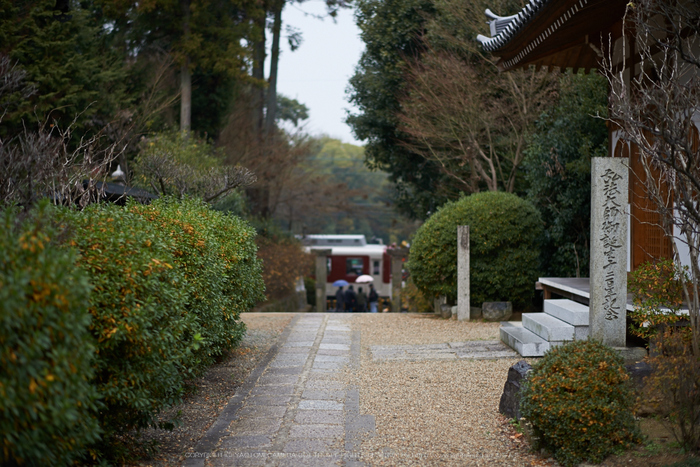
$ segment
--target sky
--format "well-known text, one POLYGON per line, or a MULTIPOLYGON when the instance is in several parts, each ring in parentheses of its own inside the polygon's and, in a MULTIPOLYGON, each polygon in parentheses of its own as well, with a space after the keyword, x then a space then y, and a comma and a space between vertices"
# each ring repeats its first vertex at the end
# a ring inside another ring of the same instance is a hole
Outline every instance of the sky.
POLYGON ((364 45, 359 36, 359 30, 354 21, 353 10, 341 10, 335 20, 326 16, 325 2, 318 0, 308 0, 302 3, 287 2, 282 16, 284 29, 286 24, 301 30, 303 41, 301 46, 293 52, 289 49, 285 34, 283 36, 278 73, 278 93, 297 100, 309 107, 309 119, 305 121, 304 131, 314 136, 326 134, 347 143, 362 145, 362 142, 355 139, 349 126, 344 123, 346 109, 357 110, 348 103, 345 91, 363 50, 364 45), (327 17, 319 19, 310 15, 321 15, 327 17))

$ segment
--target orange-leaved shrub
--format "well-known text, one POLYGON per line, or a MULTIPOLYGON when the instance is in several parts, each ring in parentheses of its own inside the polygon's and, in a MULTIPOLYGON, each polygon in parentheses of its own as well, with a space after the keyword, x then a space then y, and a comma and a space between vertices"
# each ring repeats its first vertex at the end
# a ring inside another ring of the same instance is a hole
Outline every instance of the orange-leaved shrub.
POLYGON ((76 251, 60 246, 61 231, 55 225, 52 209, 44 202, 31 212, 23 214, 11 207, 0 211, 0 337, 0 465, 45 465, 62 466, 73 465, 84 457, 87 447, 99 438, 100 430, 95 416, 98 393, 92 385, 94 348, 89 332, 90 316, 87 311, 90 288, 86 272, 75 267, 76 251))
POLYGON ((670 326, 653 336, 651 340, 652 353, 648 360, 654 371, 645 381, 644 401, 663 415, 662 420, 669 428, 678 442, 684 450, 694 452, 700 451, 700 356, 693 353, 691 328, 670 326))
POLYGON ((655 263, 649 262, 643 264, 633 271, 628 290, 633 294, 634 310, 629 313, 631 320, 630 333, 646 339, 652 338, 656 334, 659 327, 664 327, 678 322, 684 317, 679 311, 684 302, 683 293, 683 282, 688 282, 687 268, 679 269, 672 259, 664 259, 655 263))
POLYGON ((111 205, 90 205, 82 211, 64 210, 60 217, 66 228, 73 232, 68 242, 80 252, 78 266, 89 275, 93 288, 89 301, 89 312, 92 316, 90 327, 96 346, 95 373, 92 382, 99 393, 104 407, 98 412, 103 435, 96 447, 102 457, 119 461, 130 454, 121 442, 121 436, 132 430, 157 424, 157 414, 163 408, 180 400, 183 389, 183 361, 198 343, 186 333, 194 326, 195 316, 186 312, 185 305, 189 297, 184 273, 175 266, 175 259, 169 248, 170 239, 162 237, 154 224, 122 207, 111 205))
POLYGON ((528 375, 521 393, 521 414, 531 425, 539 444, 536 449, 543 448, 551 452, 559 463, 565 466, 573 466, 585 462, 599 462, 616 449, 638 442, 640 438, 632 413, 633 399, 629 382, 629 375, 624 367, 622 358, 612 349, 595 340, 580 340, 552 348, 536 364, 528 375))
POLYGON ((187 336, 197 335, 200 343, 187 366, 194 371, 199 371, 236 345, 244 335, 245 327, 240 318, 240 313, 248 310, 265 297, 260 262, 256 256, 255 230, 240 218, 210 209, 207 204, 196 198, 187 198, 180 200, 165 197, 147 206, 133 203, 128 205, 127 210, 140 216, 155 229, 161 238, 167 239, 167 248, 173 256, 175 266, 184 273, 185 282, 183 286, 187 292, 186 311, 194 316, 194 323, 187 331, 187 336))

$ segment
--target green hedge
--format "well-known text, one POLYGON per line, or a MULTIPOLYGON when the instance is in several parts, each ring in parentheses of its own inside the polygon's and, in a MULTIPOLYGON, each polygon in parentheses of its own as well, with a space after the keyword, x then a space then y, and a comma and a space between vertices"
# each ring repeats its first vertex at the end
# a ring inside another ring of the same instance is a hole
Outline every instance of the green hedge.
POLYGON ((40 465, 64 465, 85 458, 120 463, 130 459, 129 432, 149 426, 168 426, 158 421, 159 411, 181 400, 185 382, 238 343, 246 330, 239 316, 265 297, 260 262, 256 256, 255 231, 242 220, 210 209, 202 201, 162 199, 150 206, 128 203, 126 207, 111 205, 90 205, 81 212, 44 205, 20 224, 16 210, 7 209, 2 213, 5 233, 0 240, 0 405, 1 463, 26 463, 40 465))
POLYGON ((612 349, 595 340, 583 340, 556 347, 546 353, 529 374, 521 394, 521 414, 531 424, 539 444, 535 449, 543 448, 551 452, 559 463, 565 466, 573 466, 585 462, 599 463, 615 450, 640 441, 640 437, 632 413, 634 401, 628 384, 629 376, 624 367, 622 358, 612 349))
POLYGON ((486 301, 512 301, 516 307, 526 306, 532 300, 539 263, 538 240, 542 233, 543 225, 539 213, 531 203, 512 194, 501 192, 486 192, 474 194, 444 205, 426 221, 416 233, 412 243, 408 267, 414 282, 418 288, 431 297, 446 296, 453 301, 457 296, 457 225, 470 225, 470 283, 471 305, 479 306, 486 301))
POLYGON ((87 445, 96 441, 100 433, 95 416, 97 391, 90 383, 93 377, 92 363, 95 349, 89 336, 90 315, 87 310, 90 287, 85 272, 75 268, 76 253, 72 250, 58 247, 55 242, 59 232, 54 227, 50 209, 44 204, 28 216, 21 216, 12 208, 1 211, 0 260, 0 440, 0 464, 53 465, 71 465, 83 455, 87 445))
POLYGON ((196 318, 187 335, 201 335, 200 346, 187 366, 195 371, 202 369, 236 345, 245 333, 245 325, 240 319, 240 313, 253 307, 256 302, 264 299, 264 286, 261 273, 261 263, 256 257, 255 230, 239 218, 212 210, 204 203, 196 199, 177 200, 165 197, 149 205, 130 204, 127 209, 140 216, 157 230, 159 236, 168 240, 168 247, 174 258, 174 263, 185 275, 188 298, 186 308, 196 318))
POLYGON ((192 328, 195 317, 186 313, 185 306, 188 296, 184 273, 176 266, 169 247, 169 239, 161 237, 155 226, 122 207, 111 205, 91 205, 81 212, 64 210, 61 219, 73 232, 69 243, 80 251, 79 267, 89 274, 93 287, 88 310, 93 317, 90 328, 96 343, 95 375, 93 383, 101 395, 104 408, 98 415, 104 433, 102 443, 98 448, 107 458, 118 458, 126 454, 114 450, 120 447, 119 435, 136 428, 143 428, 156 423, 156 416, 161 409, 180 400, 183 389, 183 361, 196 344, 193 338, 185 339, 187 330, 192 328))

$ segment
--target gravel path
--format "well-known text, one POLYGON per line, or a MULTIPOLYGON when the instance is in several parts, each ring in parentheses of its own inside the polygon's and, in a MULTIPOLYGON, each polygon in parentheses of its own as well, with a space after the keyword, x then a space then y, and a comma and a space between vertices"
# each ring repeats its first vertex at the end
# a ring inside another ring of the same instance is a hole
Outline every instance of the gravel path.
POLYGON ((503 358, 488 359, 454 358, 430 352, 441 344, 472 341, 491 342, 498 339, 498 323, 460 322, 439 319, 424 315, 399 314, 357 316, 356 325, 361 333, 361 372, 354 374, 350 381, 360 389, 360 412, 375 415, 375 436, 366 438, 362 444, 362 459, 369 465, 464 466, 514 466, 549 465, 549 462, 530 454, 503 416, 498 413, 498 405, 509 367, 521 358, 516 354, 503 358), (376 358, 376 349, 391 346, 411 345, 426 351, 415 351, 411 360, 391 360, 376 358))
POLYGON ((175 465, 198 466, 263 465, 267 467, 315 465, 326 466, 384 465, 449 466, 537 466, 555 464, 530 453, 521 438, 498 412, 498 404, 509 367, 521 358, 498 342, 498 323, 445 321, 429 315, 399 314, 248 314, 243 317, 250 329, 238 356, 212 370, 212 377, 202 379, 203 389, 178 409, 183 410, 184 425, 173 433, 162 432, 159 439, 166 448, 157 460, 140 465, 175 465))

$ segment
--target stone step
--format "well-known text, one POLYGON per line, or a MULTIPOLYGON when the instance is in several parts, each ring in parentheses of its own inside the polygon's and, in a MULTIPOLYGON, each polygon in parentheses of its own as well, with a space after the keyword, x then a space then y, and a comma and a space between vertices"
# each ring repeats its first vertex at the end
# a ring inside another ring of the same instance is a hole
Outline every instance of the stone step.
POLYGON ((523 327, 521 322, 501 322, 500 331, 500 337, 501 341, 519 353, 522 357, 541 357, 551 348, 552 344, 546 341, 540 337, 523 327))
POLYGON ((573 326, 589 326, 589 307, 585 305, 566 299, 551 299, 549 300, 544 300, 544 312, 557 318, 573 326))
POLYGON ((522 316, 522 323, 524 328, 537 335, 548 342, 557 341, 572 341, 575 337, 575 327, 555 317, 545 313, 524 313, 522 316))

